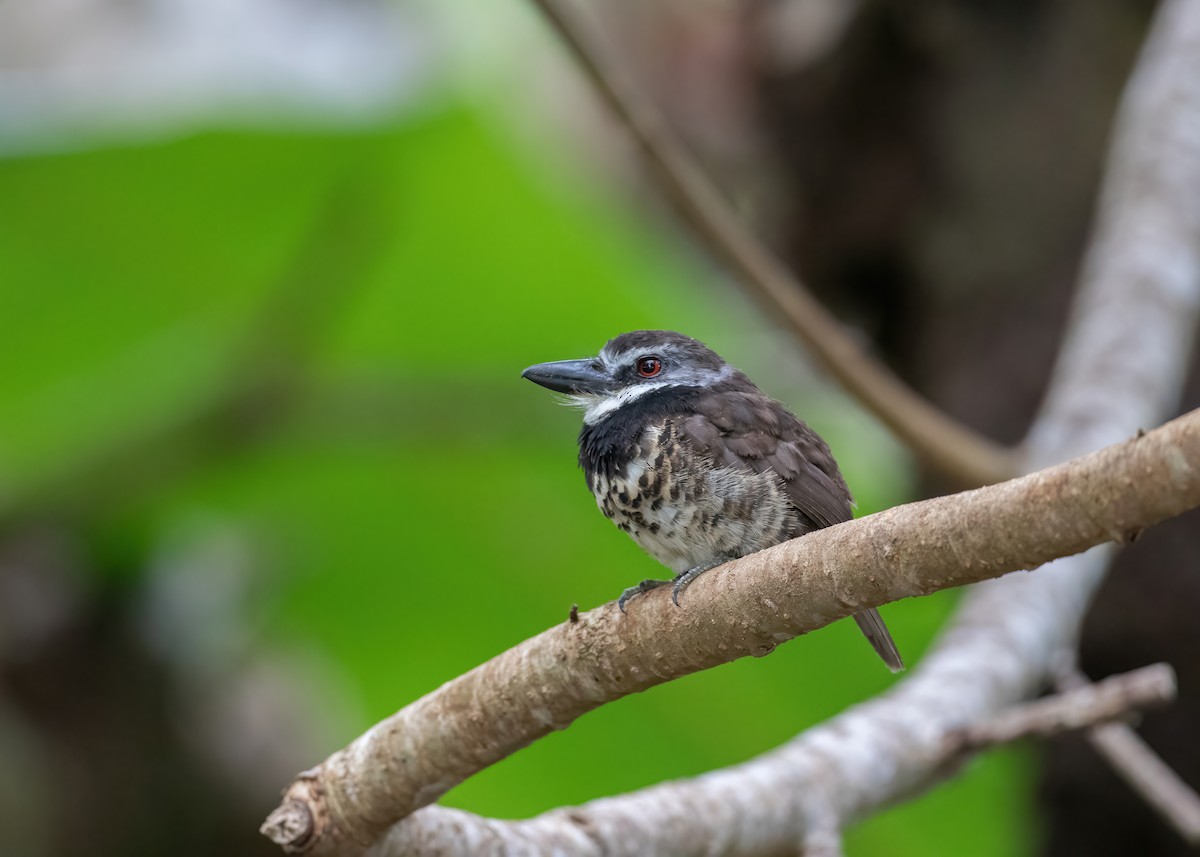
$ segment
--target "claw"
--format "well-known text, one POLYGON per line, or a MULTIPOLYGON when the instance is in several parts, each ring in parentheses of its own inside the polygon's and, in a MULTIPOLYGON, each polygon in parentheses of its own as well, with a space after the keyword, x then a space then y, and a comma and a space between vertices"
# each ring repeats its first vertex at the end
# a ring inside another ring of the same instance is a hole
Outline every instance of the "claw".
POLYGON ((672 600, 676 607, 680 607, 679 600, 679 596, 690 583, 704 572, 720 564, 726 560, 718 560, 706 565, 698 565, 688 569, 675 577, 672 593, 672 600))
POLYGON ((623 591, 618 600, 618 608, 623 614, 626 612, 625 605, 631 598, 637 595, 643 594, 661 586, 671 583, 672 582, 667 580, 647 579, 634 586, 628 588, 623 591))

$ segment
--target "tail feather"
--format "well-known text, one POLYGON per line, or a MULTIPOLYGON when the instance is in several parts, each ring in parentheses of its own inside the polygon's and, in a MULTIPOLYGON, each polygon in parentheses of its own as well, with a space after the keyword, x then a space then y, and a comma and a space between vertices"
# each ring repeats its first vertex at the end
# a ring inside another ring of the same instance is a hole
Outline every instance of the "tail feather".
POLYGON ((859 627, 877 653, 892 672, 899 672, 905 669, 903 660, 882 618, 876 609, 870 609, 853 615, 859 627))

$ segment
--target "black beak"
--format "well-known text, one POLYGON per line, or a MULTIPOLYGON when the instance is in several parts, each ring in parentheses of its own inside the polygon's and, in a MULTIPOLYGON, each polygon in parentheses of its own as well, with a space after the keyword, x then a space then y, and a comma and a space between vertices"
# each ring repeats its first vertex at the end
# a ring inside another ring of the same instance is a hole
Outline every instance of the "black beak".
POLYGON ((521 376, 541 386, 557 392, 572 394, 598 394, 610 391, 614 388, 613 383, 595 358, 559 361, 534 365, 524 370, 521 376))

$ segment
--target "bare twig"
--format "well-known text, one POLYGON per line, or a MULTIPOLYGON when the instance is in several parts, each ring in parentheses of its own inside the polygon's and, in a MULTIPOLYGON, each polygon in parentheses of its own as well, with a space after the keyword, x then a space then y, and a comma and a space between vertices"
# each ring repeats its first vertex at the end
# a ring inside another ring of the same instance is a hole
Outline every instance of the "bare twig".
POLYGON ((840 857, 844 854, 842 833, 839 820, 834 812, 825 806, 807 812, 807 820, 800 853, 802 857, 840 857))
POLYGON ((798 812, 804 814, 804 836, 800 844, 800 857, 841 857, 845 851, 842 845, 842 822, 832 804, 818 790, 798 796, 799 806, 798 812))
POLYGON ((673 204, 705 244, 772 313, 782 316, 830 375, 874 413, 923 460, 966 487, 997 482, 1017 474, 1017 459, 1011 451, 951 419, 907 386, 884 365, 870 356, 805 288, 798 278, 740 221, 702 170, 679 142, 652 103, 623 74, 620 63, 613 60, 600 38, 582 20, 569 0, 533 0, 578 61, 600 95, 637 142, 648 165, 673 204))
MULTIPOLYGON (((1200 845, 1200 795, 1179 777, 1130 726, 1120 723, 1109 723, 1096 726, 1087 732, 1087 740, 1111 766, 1146 802, 1167 823, 1190 845, 1200 845)), ((1072 668, 1060 671, 1057 682, 1059 687, 1069 692, 1087 684, 1087 677, 1072 668)))
POLYGON ((690 590, 683 610, 652 594, 625 617, 611 603, 538 635, 413 703, 316 768, 301 775, 263 831, 282 844, 310 843, 314 854, 338 854, 347 842, 370 843, 391 823, 434 800, 459 781, 606 702, 739 657, 768 654, 777 644, 867 607, 998 576, 1086 549, 1200 504, 1200 416, 1199 409, 1141 437, 1007 483, 907 505, 816 532, 722 566, 699 579, 690 590))
POLYGON ((1089 742, 1123 779, 1191 846, 1200 845, 1200 796, 1177 775, 1146 743, 1132 728, 1119 724, 1107 724, 1091 730, 1088 735, 1089 742))
POLYGON ((1164 705, 1174 700, 1177 690, 1174 671, 1167 664, 1157 664, 1108 678, 1098 683, 1085 683, 1050 697, 1013 707, 990 720, 968 726, 948 736, 949 753, 953 755, 972 752, 1027 737, 1043 738, 1112 722, 1136 711, 1164 705))

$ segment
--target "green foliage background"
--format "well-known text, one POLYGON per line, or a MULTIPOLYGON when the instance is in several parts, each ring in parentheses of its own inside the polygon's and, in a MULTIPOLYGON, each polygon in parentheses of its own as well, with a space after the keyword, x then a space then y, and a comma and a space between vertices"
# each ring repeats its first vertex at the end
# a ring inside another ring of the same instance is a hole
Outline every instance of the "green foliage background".
MULTIPOLYGON (((709 271, 701 255, 590 177, 587 163, 570 165, 516 143, 494 105, 450 97, 382 127, 323 134, 212 129, 175 139, 0 161, 0 514, 8 523, 34 511, 66 515, 84 536, 98 589, 134 590, 162 542, 200 520, 231 522, 255 547, 245 643, 254 648, 314 652, 339 676, 331 752, 375 721, 465 670, 565 617, 572 602, 587 610, 656 570, 653 563, 596 512, 573 459, 578 416, 517 376, 528 363, 593 353, 612 334, 641 327, 671 327, 697 335, 743 367, 829 437, 865 514, 907 499, 906 463, 869 419, 832 392, 795 375, 785 338, 759 335, 768 323, 709 271)), ((607 706, 453 790, 444 802, 487 814, 519 816, 737 763, 884 689, 892 680, 848 622, 791 643, 764 660, 737 662, 607 706)), ((1009 855, 1029 849, 1028 762, 1006 751, 969 766, 964 776, 851 832, 849 853, 881 855, 1009 855)), ((914 664, 954 602, 948 595, 893 606, 884 612, 907 657, 914 664)), ((314 676, 314 703, 326 691, 314 676)))

